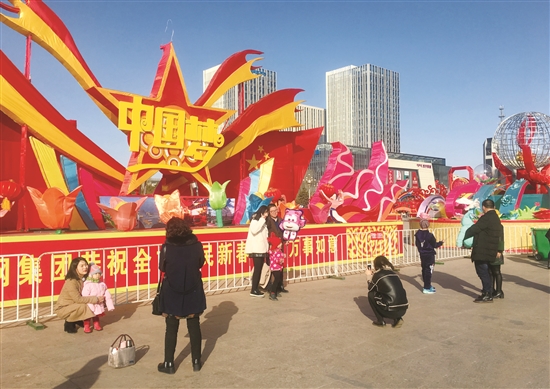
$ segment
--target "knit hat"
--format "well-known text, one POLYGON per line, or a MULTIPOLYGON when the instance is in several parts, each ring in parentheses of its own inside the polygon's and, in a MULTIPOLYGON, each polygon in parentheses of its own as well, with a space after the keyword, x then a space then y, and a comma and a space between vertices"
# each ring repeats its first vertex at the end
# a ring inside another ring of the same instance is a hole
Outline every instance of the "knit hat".
POLYGON ((428 229, 429 227, 429 221, 426 219, 421 219, 420 222, 420 228, 423 229, 428 229))
POLYGON ((89 268, 90 266, 89 277, 90 277, 96 274, 98 274, 102 275, 102 271, 100 267, 95 264, 96 263, 91 262, 89 268))

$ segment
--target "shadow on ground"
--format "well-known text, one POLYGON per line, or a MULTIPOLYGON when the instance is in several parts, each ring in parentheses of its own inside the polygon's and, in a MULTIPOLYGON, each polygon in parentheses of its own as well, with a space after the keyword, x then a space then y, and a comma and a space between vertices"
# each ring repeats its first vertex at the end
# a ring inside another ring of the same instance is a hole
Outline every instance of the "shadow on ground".
POLYGON ((370 306, 367 296, 357 296, 359 297, 354 297, 354 301, 357 305, 362 314, 368 318, 373 321, 377 320, 375 315, 370 306))
POLYGON ((144 305, 142 304, 133 303, 129 304, 116 305, 114 311, 109 312, 105 316, 101 318, 101 322, 103 326, 113 324, 119 321, 131 318, 139 307, 144 305))
POLYGON ((107 362, 107 356, 100 356, 93 359, 89 361, 80 369, 76 372, 68 376, 66 381, 54 387, 53 389, 79 388, 72 380, 83 376, 87 376, 87 383, 92 387, 99 377, 100 373, 99 368, 107 362))
MULTIPOLYGON (((443 289, 449 289, 468 296, 475 298, 479 295, 480 287, 477 287, 466 281, 446 272, 438 271, 441 267, 436 265, 436 270, 433 274, 432 279, 432 284, 438 284, 443 289)), ((420 291, 423 291, 423 286, 420 282, 421 276, 415 276, 413 277, 402 274, 399 276, 402 280, 407 282, 420 291)), ((472 264, 472 266, 472 272, 476 272, 472 264)))
MULTIPOLYGON (((233 316, 238 312, 238 308, 233 301, 224 301, 213 307, 212 310, 200 318, 206 319, 201 321, 201 328, 202 338, 206 340, 202 353, 202 360, 203 364, 206 363, 210 355, 214 350, 217 340, 228 332, 229 326, 233 316)), ((177 369, 186 357, 190 355, 190 344, 188 343, 177 356, 174 362, 177 369)), ((180 323, 180 328, 185 330, 184 323, 180 323)), ((187 333, 185 337, 190 337, 187 333)))

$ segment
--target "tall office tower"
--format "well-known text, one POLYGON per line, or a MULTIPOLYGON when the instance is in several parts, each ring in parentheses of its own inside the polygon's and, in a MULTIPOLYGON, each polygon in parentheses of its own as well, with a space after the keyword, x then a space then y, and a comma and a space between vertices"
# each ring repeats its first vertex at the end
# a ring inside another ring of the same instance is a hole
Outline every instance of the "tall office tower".
POLYGON ((382 140, 388 152, 400 152, 400 121, 399 98, 399 73, 369 64, 360 66, 352 65, 331 71, 326 73, 326 126, 327 142, 339 141, 349 146, 354 146, 370 148, 374 142, 382 140))
MULTIPOLYGON (((326 110, 323 108, 315 107, 302 104, 299 104, 296 109, 295 115, 296 121, 303 125, 299 127, 293 127, 284 129, 284 131, 298 131, 321 127, 325 127, 325 114, 326 110)), ((319 143, 325 143, 323 137, 325 133, 324 129, 319 143)))
POLYGON ((495 166, 492 154, 494 150, 494 148, 492 142, 492 138, 486 138, 485 142, 483 144, 483 164, 489 167, 493 175, 497 173, 497 169, 495 169, 495 166))
MULTIPOLYGON (((251 80, 247 81, 237 86, 232 88, 228 91, 213 104, 213 107, 218 108, 230 109, 238 112, 230 118, 227 123, 228 124, 235 120, 239 113, 239 109, 244 110, 250 105, 258 101, 263 97, 277 90, 277 76, 276 72, 260 68, 252 71, 261 76, 251 80)), ((203 91, 204 91, 220 65, 218 65, 203 71, 203 91)))

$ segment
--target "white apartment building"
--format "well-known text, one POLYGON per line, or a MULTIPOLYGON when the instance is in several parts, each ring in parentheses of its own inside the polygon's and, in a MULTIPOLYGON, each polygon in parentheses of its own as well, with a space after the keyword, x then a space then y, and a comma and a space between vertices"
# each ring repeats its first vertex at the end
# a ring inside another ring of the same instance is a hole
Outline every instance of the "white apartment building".
MULTIPOLYGON (((310 106, 303 104, 299 104, 296 108, 295 117, 297 122, 298 122, 303 126, 299 127, 293 127, 284 129, 284 131, 298 131, 321 127, 325 127, 325 114, 326 110, 322 108, 310 106)), ((324 128, 319 143, 325 143, 326 133, 324 128)))
MULTIPOLYGON (((239 113, 243 111, 250 105, 258 101, 263 97, 277 90, 277 74, 273 71, 259 68, 252 71, 261 76, 245 82, 237 86, 232 88, 221 97, 212 106, 217 108, 230 109, 238 112, 230 118, 227 123, 228 124, 235 120, 239 113)), ((220 65, 218 65, 203 71, 203 92, 206 88, 220 65)))
POLYGON ((324 127, 325 123, 325 109, 317 107, 310 106, 303 104, 299 104, 296 109, 295 117, 298 122, 304 126, 297 129, 304 130, 321 127, 324 127))
POLYGON ((400 120, 399 97, 399 73, 369 64, 359 66, 352 65, 331 71, 326 73, 326 137, 328 143, 338 141, 350 146, 370 148, 374 142, 382 140, 388 152, 400 153, 400 120))

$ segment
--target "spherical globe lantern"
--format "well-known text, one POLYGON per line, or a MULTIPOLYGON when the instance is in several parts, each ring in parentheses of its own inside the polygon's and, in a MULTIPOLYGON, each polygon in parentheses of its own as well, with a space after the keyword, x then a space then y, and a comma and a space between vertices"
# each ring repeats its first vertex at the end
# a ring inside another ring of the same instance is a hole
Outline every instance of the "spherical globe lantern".
POLYGON ((511 116, 502 122, 497 129, 493 138, 495 152, 504 165, 512 169, 524 169, 523 154, 519 144, 527 145, 530 147, 536 168, 539 169, 550 163, 550 116, 536 112, 523 112, 511 116))
POLYGON ((479 182, 485 182, 492 179, 493 178, 492 167, 486 164, 481 164, 474 168, 474 179, 479 182))

